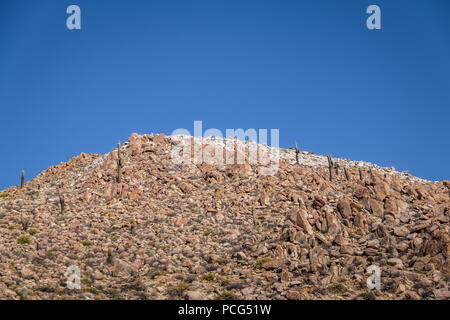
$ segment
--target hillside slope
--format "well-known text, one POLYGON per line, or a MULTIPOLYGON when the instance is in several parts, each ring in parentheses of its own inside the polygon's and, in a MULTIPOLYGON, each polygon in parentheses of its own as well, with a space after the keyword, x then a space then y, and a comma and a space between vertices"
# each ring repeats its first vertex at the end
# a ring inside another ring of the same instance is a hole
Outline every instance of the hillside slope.
MULTIPOLYGON (((449 215, 450 211, 450 182, 431 182, 369 164, 337 159, 331 182, 326 157, 303 152, 297 164, 293 150, 282 150, 278 173, 272 176, 259 175, 258 166, 245 164, 223 165, 175 165, 171 158, 171 150, 180 138, 161 135, 133 135, 121 149, 123 164, 121 182, 117 182, 117 149, 105 155, 82 154, 56 166, 49 168, 25 184, 23 188, 15 187, 0 192, 0 299, 196 299, 238 298, 245 299, 449 299, 450 259, 449 215), (66 269, 72 265, 81 269, 81 290, 70 290, 66 285, 66 269), (381 271, 381 290, 369 290, 366 285, 367 267, 377 265, 381 271), (60 206, 60 194, 64 199, 64 212, 60 206)), ((196 143, 209 142, 196 138, 196 143)))

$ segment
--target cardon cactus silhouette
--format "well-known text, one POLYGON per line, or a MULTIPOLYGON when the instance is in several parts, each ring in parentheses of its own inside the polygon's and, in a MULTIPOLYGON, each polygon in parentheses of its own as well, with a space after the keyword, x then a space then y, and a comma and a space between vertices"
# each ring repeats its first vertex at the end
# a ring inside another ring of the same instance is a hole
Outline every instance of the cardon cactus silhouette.
POLYGON ((117 182, 120 183, 121 181, 121 169, 123 165, 123 162, 121 156, 120 150, 121 146, 120 141, 118 141, 118 150, 117 167, 117 171, 118 169, 117 176, 117 182))

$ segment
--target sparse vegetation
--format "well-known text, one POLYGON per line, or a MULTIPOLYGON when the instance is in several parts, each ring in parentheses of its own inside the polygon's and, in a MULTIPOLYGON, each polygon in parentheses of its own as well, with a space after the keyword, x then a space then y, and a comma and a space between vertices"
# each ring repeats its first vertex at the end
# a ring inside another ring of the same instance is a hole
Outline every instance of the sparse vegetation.
POLYGON ((140 292, 145 291, 147 287, 145 285, 143 282, 137 279, 137 280, 134 281, 128 284, 124 287, 124 289, 133 290, 140 292))
POLYGON ((90 276, 91 275, 85 274, 87 275, 82 276, 80 282, 87 287, 89 287, 93 285, 94 281, 90 276))
POLYGON ((345 285, 344 285, 341 283, 332 283, 328 288, 328 292, 335 294, 342 294, 347 292, 348 290, 345 285))
POLYGON ((213 274, 211 273, 207 273, 202 276, 202 280, 209 281, 214 281, 214 277, 215 278, 213 274))
POLYGON ((264 257, 262 258, 258 258, 255 263, 254 266, 255 269, 261 269, 264 264, 268 262, 272 261, 272 259, 268 257, 264 257))
POLYGON ((151 279, 155 279, 157 277, 165 274, 165 271, 161 269, 157 268, 153 269, 152 269, 148 271, 147 276, 151 279))
POLYGON ((238 300, 241 298, 232 292, 227 290, 217 295, 217 300, 238 300))
POLYGON ((17 241, 18 244, 27 244, 31 243, 31 241, 28 237, 24 236, 22 236, 18 238, 17 241))
POLYGON ((176 286, 169 288, 169 293, 173 295, 180 296, 182 296, 189 288, 189 284, 185 283, 186 282, 182 282, 176 286))
POLYGON ((44 286, 40 286, 36 287, 35 291, 43 292, 48 293, 55 292, 55 288, 51 288, 53 287, 46 285, 42 285, 44 286))
POLYGON ((83 246, 91 246, 92 244, 92 242, 88 240, 84 240, 80 242, 83 246))
POLYGON ((226 286, 230 284, 230 280, 226 279, 222 279, 220 282, 221 287, 222 286, 226 286))
POLYGON ((52 258, 56 258, 60 255, 57 253, 55 253, 51 251, 47 251, 46 253, 47 257, 52 258))
POLYGON ((357 298, 364 300, 376 300, 376 297, 374 293, 372 292, 368 292, 366 293, 362 293, 357 296, 357 298))

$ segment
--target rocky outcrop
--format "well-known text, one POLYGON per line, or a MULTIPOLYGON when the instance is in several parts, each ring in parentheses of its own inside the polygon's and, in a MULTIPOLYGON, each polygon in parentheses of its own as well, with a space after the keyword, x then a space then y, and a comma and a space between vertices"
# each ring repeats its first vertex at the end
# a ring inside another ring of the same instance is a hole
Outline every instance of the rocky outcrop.
MULTIPOLYGON (((369 297, 379 299, 449 299, 450 249, 449 224, 450 213, 449 182, 430 182, 388 169, 364 163, 335 159, 341 169, 345 165, 349 180, 339 168, 330 183, 326 158, 303 151, 297 164, 294 150, 281 150, 279 171, 273 176, 262 175, 258 166, 247 163, 226 165, 176 164, 171 160, 171 150, 178 140, 164 135, 143 135, 133 134, 121 150, 123 161, 121 182, 117 183, 117 149, 105 155, 83 154, 46 170, 20 188, 14 187, 0 192, 0 299, 206 299, 227 298, 258 299, 359 299, 369 297), (367 289, 367 268, 373 264, 381 269, 381 291, 367 289), (69 266, 80 268, 81 289, 68 289, 67 284, 69 266), (61 213, 59 195, 65 198, 65 209, 61 213)), ((203 141, 196 139, 196 143, 204 148, 203 141)))

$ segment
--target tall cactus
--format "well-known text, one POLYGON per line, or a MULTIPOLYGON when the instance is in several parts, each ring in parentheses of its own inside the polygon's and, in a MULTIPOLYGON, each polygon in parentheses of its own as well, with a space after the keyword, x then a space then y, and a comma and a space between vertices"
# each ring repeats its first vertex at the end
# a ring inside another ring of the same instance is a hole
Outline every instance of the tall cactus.
POLYGON ((295 144, 295 151, 296 159, 296 163, 299 164, 299 159, 300 149, 299 151, 296 141, 295 144))
POLYGON ((65 199, 63 194, 61 192, 59 195, 59 200, 60 204, 61 214, 63 214, 65 209, 65 199))
POLYGON ((329 180, 332 181, 333 179, 333 171, 332 173, 333 165, 333 161, 331 155, 328 155, 329 172, 329 180))
POLYGON ((344 173, 347 180, 348 182, 350 180, 349 175, 347 171, 345 165, 344 167, 344 173))
POLYGON ((110 248, 108 248, 107 255, 107 263, 110 264, 112 263, 112 249, 110 248))
POLYGON ((123 165, 120 151, 121 145, 120 146, 120 141, 118 141, 118 150, 117 167, 118 172, 117 175, 117 182, 120 183, 121 181, 121 169, 123 165))
POLYGON ((24 184, 24 170, 22 170, 21 177, 21 183, 20 188, 23 188, 24 184))

